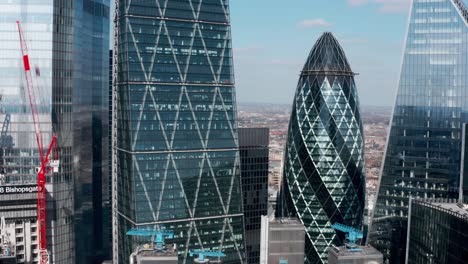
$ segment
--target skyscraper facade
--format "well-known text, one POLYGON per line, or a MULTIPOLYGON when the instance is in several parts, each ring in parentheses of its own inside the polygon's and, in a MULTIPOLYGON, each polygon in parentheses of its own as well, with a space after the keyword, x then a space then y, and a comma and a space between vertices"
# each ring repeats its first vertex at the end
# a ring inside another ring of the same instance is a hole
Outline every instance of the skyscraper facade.
POLYGON ((412 199, 409 211, 409 218, 407 242, 406 263, 411 264, 444 263, 463 264, 467 262, 468 258, 468 234, 466 231, 468 228, 468 206, 458 203, 450 202, 445 199, 424 200, 412 199))
POLYGON ((242 197, 239 162, 236 108, 234 82, 229 12, 228 0, 214 1, 129 1, 121 0, 116 2, 117 7, 115 24, 114 71, 112 136, 113 226, 113 251, 114 263, 126 263, 135 246, 143 242, 140 238, 126 236, 126 232, 133 228, 157 230, 171 230, 175 233, 172 242, 178 244, 179 263, 194 263, 188 253, 189 249, 205 249, 225 252, 223 263, 245 263, 242 197))
POLYGON ((460 203, 464 203, 468 204, 468 144, 468 123, 464 123, 462 126, 462 137, 461 164, 460 183, 459 196, 458 198, 460 203))
MULTIPOLYGON (((108 66, 106 62, 109 39, 109 0, 94 1, 90 0, 63 1, 55 0, 27 1, 13 0, 0 0, 0 74, 1 78, 0 89, 2 95, 0 121, 4 123, 9 115, 9 128, 6 137, 12 139, 12 145, 1 150, 1 185, 10 186, 37 185, 37 176, 34 169, 40 164, 34 133, 33 122, 25 85, 18 31, 15 21, 21 21, 28 46, 36 93, 38 110, 44 142, 50 142, 52 131, 57 135, 58 153, 60 164, 59 172, 47 175, 47 246, 50 256, 50 263, 87 263, 94 258, 100 248, 101 218, 99 214, 102 205, 100 181, 108 169, 102 166, 102 153, 107 148, 102 145, 100 131, 104 131, 108 125, 101 122, 101 114, 106 115, 107 94, 103 99, 100 94, 108 92, 107 74, 108 66)), ((7 221, 29 222, 33 227, 36 220, 29 215, 30 208, 27 214, 19 214, 7 221)))
POLYGON ((261 221, 261 216, 268 214, 268 186, 269 164, 269 128, 239 128, 239 144, 243 200, 246 249, 247 263, 259 263, 260 259, 260 243, 261 221))
POLYGON ((105 226, 105 213, 110 201, 109 189, 110 179, 108 163, 109 153, 108 123, 109 109, 109 56, 110 0, 75 0, 73 4, 73 27, 75 31, 73 46, 75 75, 73 86, 72 100, 73 106, 73 155, 73 175, 75 175, 74 200, 75 214, 74 218, 76 263, 97 263, 110 257, 111 253, 110 243, 108 239, 110 226, 105 226))
POLYGON ((365 188, 362 125, 359 110, 359 102, 353 73, 341 47, 333 35, 327 32, 320 37, 312 49, 301 73, 294 100, 289 127, 285 156, 283 184, 277 210, 282 216, 297 216, 306 228, 306 244, 305 249, 306 263, 326 263, 328 249, 332 244, 341 243, 344 238, 330 226, 337 222, 360 229, 362 227, 365 196, 365 188))
POLYGON ((404 263, 409 197, 422 198, 458 198, 461 161, 462 124, 468 120, 468 103, 466 99, 468 95, 467 61, 468 53, 468 10, 461 0, 441 0, 433 1, 413 0, 411 7, 408 29, 397 96, 392 119, 370 234, 370 243, 383 253, 387 263, 404 263))

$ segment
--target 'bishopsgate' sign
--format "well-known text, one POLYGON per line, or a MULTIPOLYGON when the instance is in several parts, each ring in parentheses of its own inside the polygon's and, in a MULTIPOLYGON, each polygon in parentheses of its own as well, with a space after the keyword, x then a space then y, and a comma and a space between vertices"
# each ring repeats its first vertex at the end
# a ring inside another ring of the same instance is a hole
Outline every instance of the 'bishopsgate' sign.
POLYGON ((10 185, 12 186, 0 186, 0 195, 7 194, 14 194, 33 193, 37 193, 38 189, 38 186, 36 185, 22 185, 16 186, 10 185))

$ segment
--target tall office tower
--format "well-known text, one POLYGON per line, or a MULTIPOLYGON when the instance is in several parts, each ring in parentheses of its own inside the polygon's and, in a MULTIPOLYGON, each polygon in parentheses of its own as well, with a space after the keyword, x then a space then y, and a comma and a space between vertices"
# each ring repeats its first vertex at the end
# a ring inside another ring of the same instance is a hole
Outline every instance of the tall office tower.
MULTIPOLYGON (((0 91, 2 98, 0 105, 0 119, 3 123, 9 115, 9 130, 5 132, 7 138, 11 136, 12 145, 2 148, 1 164, 3 177, 1 185, 10 186, 37 185, 37 177, 35 170, 39 163, 31 113, 25 85, 18 31, 15 21, 21 21, 29 49, 29 53, 36 91, 38 109, 45 144, 50 141, 52 130, 57 134, 58 152, 60 168, 58 173, 54 173, 47 177, 47 244, 51 263, 90 263, 102 246, 101 229, 101 181, 108 167, 101 167, 102 151, 106 151, 103 137, 107 124, 101 120, 101 115, 107 115, 107 69, 109 18, 109 0, 94 1, 88 0, 63 1, 59 0, 24 1, 15 0, 0 0, 0 74, 1 78, 0 91)), ((18 214, 14 217, 6 216, 6 225, 11 225, 10 221, 21 222, 33 222, 36 216, 29 216, 31 208, 23 214, 18 214)))
POLYGON ((76 71, 73 86, 72 100, 73 114, 73 122, 72 126, 74 139, 73 154, 75 186, 75 219, 76 263, 95 263, 111 257, 111 245, 108 239, 110 226, 105 226, 105 209, 109 207, 110 196, 109 191, 110 180, 108 160, 109 156, 108 120, 109 114, 109 56, 110 0, 75 0, 73 4, 74 34, 74 66, 79 67, 76 71))
POLYGON ((468 234, 466 231, 468 228, 468 206, 458 203, 454 203, 455 199, 449 202, 445 199, 421 200, 411 199, 409 212, 406 260, 405 263, 412 264, 444 263, 457 264, 462 264, 467 263, 468 257, 468 234))
POLYGON ((460 203, 464 203, 468 204, 468 144, 468 123, 464 123, 462 126, 462 140, 461 161, 460 183, 459 195, 458 199, 460 203))
POLYGON ((243 200, 245 231, 246 252, 247 256, 247 263, 259 263, 260 259, 260 242, 261 220, 261 215, 267 215, 268 211, 268 186, 269 164, 269 128, 239 128, 239 144, 243 200))
POLYGON ((132 228, 174 231, 174 239, 169 241, 178 244, 179 263, 193 263, 194 259, 188 255, 189 249, 224 251, 223 263, 245 263, 242 197, 239 163, 238 137, 228 0, 214 1, 122 1, 116 1, 117 11, 115 25, 113 113, 112 129, 113 233, 113 251, 114 263, 128 263, 129 254, 144 240, 125 235, 132 228))
POLYGON ((365 186, 363 149, 364 145, 357 92, 353 73, 341 47, 332 34, 327 32, 322 35, 312 49, 301 73, 295 96, 289 127, 285 156, 283 184, 277 210, 283 216, 296 215, 306 227, 306 263, 327 263, 328 249, 332 244, 341 243, 344 238, 330 226, 335 223, 340 223, 360 229, 362 227, 365 198, 365 186))
POLYGON ((407 226, 408 205, 409 197, 431 198, 458 197, 461 159, 462 124, 468 120, 468 102, 464 99, 468 94, 468 82, 466 76, 468 70, 467 57, 468 11, 461 0, 443 0, 431 1, 413 0, 411 9, 406 42, 397 96, 386 149, 369 239, 371 244, 384 254, 387 263, 404 263, 407 226))

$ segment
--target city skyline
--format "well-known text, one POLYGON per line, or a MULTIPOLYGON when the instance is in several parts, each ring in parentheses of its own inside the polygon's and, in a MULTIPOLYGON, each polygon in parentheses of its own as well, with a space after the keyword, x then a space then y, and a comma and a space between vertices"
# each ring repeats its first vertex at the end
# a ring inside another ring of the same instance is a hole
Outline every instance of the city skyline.
POLYGON ((174 264, 216 263, 235 264, 303 264, 339 263, 350 255, 360 262, 375 254, 377 264, 424 263, 452 259, 461 264, 468 255, 468 237, 458 223, 444 230, 436 227, 447 220, 443 215, 457 210, 464 226, 468 223, 467 187, 468 93, 468 0, 298 0, 293 3, 271 0, 0 0, 0 217, 0 263, 39 264, 140 264, 152 261, 174 264), (37 152, 50 143, 49 151, 37 152))

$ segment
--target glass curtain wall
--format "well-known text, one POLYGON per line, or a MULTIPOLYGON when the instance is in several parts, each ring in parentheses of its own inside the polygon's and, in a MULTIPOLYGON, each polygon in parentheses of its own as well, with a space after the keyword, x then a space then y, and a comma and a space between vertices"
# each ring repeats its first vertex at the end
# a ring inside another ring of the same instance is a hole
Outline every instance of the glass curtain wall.
POLYGON ((73 26, 75 31, 73 45, 74 53, 73 104, 73 131, 74 151, 73 160, 74 164, 73 173, 75 177, 74 197, 75 215, 74 222, 76 237, 75 253, 77 263, 92 263, 101 262, 105 259, 110 259, 110 246, 108 238, 110 225, 105 221, 106 207, 110 201, 109 195, 108 146, 108 130, 109 56, 110 0, 74 0, 74 19, 73 26))
POLYGON ((239 164, 236 109, 228 1, 163 1, 120 1, 118 3, 118 18, 115 26, 118 36, 116 49, 118 61, 116 65, 118 75, 114 88, 117 93, 115 126, 117 130, 116 153, 117 162, 113 179, 117 185, 118 239, 114 241, 119 251, 113 253, 120 263, 127 263, 130 255, 137 245, 148 242, 142 238, 125 236, 130 228, 162 229, 175 231, 173 242, 178 246, 180 263, 193 263, 194 259, 187 254, 189 249, 205 249, 225 252, 223 263, 245 263, 242 197, 239 164))
POLYGON ((0 104, 0 119, 6 126, 9 115, 9 125, 3 136, 11 137, 13 145, 3 147, 1 160, 3 175, 2 184, 37 184, 35 169, 39 164, 38 154, 27 88, 25 82, 18 31, 16 21, 21 21, 28 47, 33 79, 40 125, 44 143, 47 147, 51 139, 52 130, 57 134, 58 152, 60 163, 60 171, 47 177, 47 243, 51 263, 72 263, 74 259, 73 210, 73 187, 71 153, 72 142, 70 125, 71 115, 71 99, 70 95, 72 84, 72 59, 69 55, 72 51, 71 46, 72 40, 69 35, 72 30, 72 6, 70 2, 46 0, 31 0, 27 1, 11 0, 0 0, 0 79, 1 77, 0 90, 2 97, 0 104), (56 23, 60 20, 65 23, 56 23))
POLYGON ((339 43, 331 33, 326 32, 317 41, 312 49, 301 73, 293 104, 286 146, 283 185, 277 211, 283 217, 298 217, 304 225, 306 230, 305 253, 305 263, 327 263, 328 249, 332 244, 339 245, 344 242, 344 235, 331 227, 335 222, 362 229, 365 199, 364 152, 363 129, 360 117, 358 95, 353 72, 339 43))
POLYGON ((467 9, 461 0, 413 0, 411 10, 398 91, 391 126, 370 234, 370 242, 383 253, 387 263, 404 263, 407 227, 408 205, 410 196, 418 198, 458 198, 461 158, 462 124, 468 121, 468 74, 468 46, 467 9))

